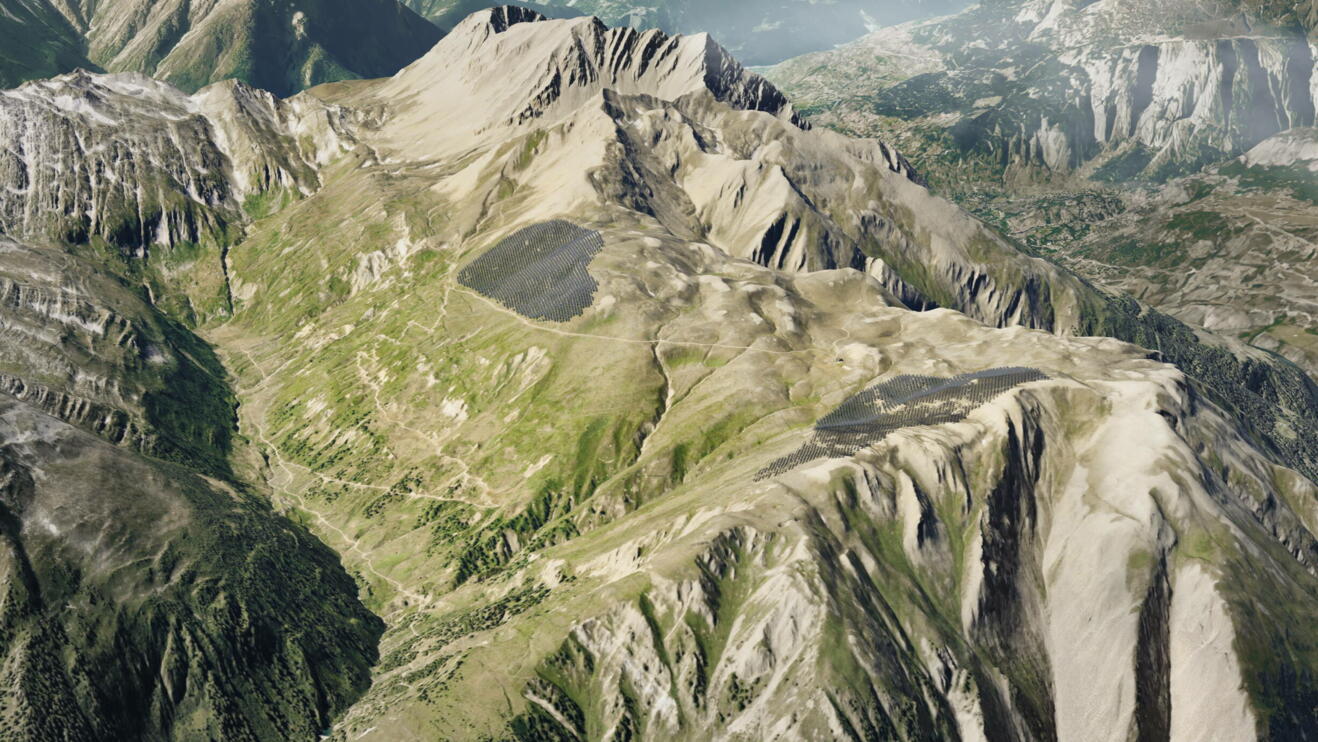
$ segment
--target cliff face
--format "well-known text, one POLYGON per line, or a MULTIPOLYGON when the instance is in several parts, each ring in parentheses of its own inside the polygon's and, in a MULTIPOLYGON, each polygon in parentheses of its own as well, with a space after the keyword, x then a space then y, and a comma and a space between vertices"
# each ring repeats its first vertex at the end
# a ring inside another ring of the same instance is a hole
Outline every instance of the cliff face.
POLYGON ((95 236, 121 247, 143 250, 152 243, 170 246, 186 242, 198 243, 223 228, 212 212, 233 205, 222 155, 211 139, 208 125, 175 89, 140 76, 119 78, 109 86, 84 72, 64 78, 33 84, 1 94, 3 137, 13 144, 4 151, 4 179, 15 186, 0 197, 0 212, 7 234, 43 236, 80 242, 95 236), (136 123, 144 124, 127 137, 119 133, 136 123))
MULTIPOLYGON (((439 107, 429 100, 401 111, 402 121, 392 127, 398 130, 424 116, 438 116, 446 127, 504 130, 530 124, 548 125, 607 90, 624 95, 651 95, 670 100, 689 96, 710 96, 737 109, 763 111, 800 124, 788 100, 763 78, 748 71, 704 33, 688 37, 624 28, 610 28, 593 18, 552 21, 535 12, 515 7, 503 7, 476 14, 458 26, 432 50, 382 87, 383 97, 416 96, 419 92, 442 88, 461 95, 478 87, 485 87, 487 105, 473 111, 439 107)), ((433 141, 452 139, 451 132, 438 129, 429 137, 433 141)))
MULTIPOLYGON (((782 480, 747 508, 717 510, 684 538, 657 533, 628 567, 651 570, 647 581, 626 593, 632 600, 575 626, 525 690, 529 711, 516 723, 528 740, 553 732, 585 738, 699 738, 972 739, 1127 739, 1132 730, 1174 739, 1303 735, 1313 728, 1303 711, 1260 712, 1247 698, 1263 686, 1236 679, 1254 673, 1235 647, 1277 647, 1282 641, 1267 628, 1231 622, 1241 604, 1187 554, 1197 550, 1192 522, 1221 523, 1269 507, 1243 489, 1215 477, 1172 494, 1155 483, 1163 467, 1193 460, 1204 445, 1234 447, 1216 415, 1181 396, 1170 376, 1162 384, 1103 387, 1104 402, 1086 392, 1039 389, 974 417, 968 431, 919 440, 895 436, 850 466, 821 465, 782 480), (1053 426, 1072 425, 1063 409, 1093 415, 1081 441, 1053 426), (1122 478, 1124 498, 1103 483, 1107 476, 1122 478)), ((1237 575, 1269 570, 1246 551, 1226 558, 1237 575)), ((1275 590, 1314 578, 1285 559, 1275 590)), ((1246 538, 1272 544, 1274 527, 1249 517, 1246 538)), ((1306 533, 1298 546, 1311 566, 1313 542, 1306 533)), ((582 568, 582 578, 605 571, 603 560, 582 568)), ((1295 699, 1296 687, 1274 692, 1295 699)))
POLYGON ((948 18, 882 31, 848 46, 786 63, 768 73, 800 104, 819 112, 818 121, 860 131, 897 129, 913 140, 906 148, 959 167, 980 168, 985 176, 1016 181, 1073 173, 1109 180, 1136 177, 1165 179, 1238 154, 1284 129, 1313 125, 1316 82, 1314 44, 1294 26, 1278 26, 1189 1, 1154 6, 1117 0, 1081 4, 1037 0, 1030 2, 988 3, 948 18))
POLYGON ((172 86, 135 74, 100 76, 79 72, 0 92, 0 131, 11 144, 0 156, 0 177, 8 186, 0 197, 0 230, 12 236, 39 242, 50 240, 86 243, 126 257, 153 258, 148 282, 163 309, 188 324, 228 310, 230 303, 224 253, 250 212, 267 208, 267 202, 311 192, 319 185, 317 168, 344 148, 344 113, 308 97, 285 101, 239 82, 222 82, 191 98, 172 86), (186 286, 171 285, 183 266, 190 268, 186 286))

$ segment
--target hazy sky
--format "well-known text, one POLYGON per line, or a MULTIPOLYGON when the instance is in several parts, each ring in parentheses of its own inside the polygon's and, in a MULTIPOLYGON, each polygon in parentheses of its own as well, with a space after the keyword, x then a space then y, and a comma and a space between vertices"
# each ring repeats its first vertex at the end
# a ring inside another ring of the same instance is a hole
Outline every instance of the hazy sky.
MULTIPOLYGON (((850 41, 882 26, 953 12, 971 3, 966 0, 547 0, 541 3, 519 3, 554 16, 596 14, 612 25, 627 24, 684 33, 708 32, 746 64, 769 64, 850 41)), ((409 5, 446 28, 470 13, 494 3, 484 0, 405 0, 409 5)))

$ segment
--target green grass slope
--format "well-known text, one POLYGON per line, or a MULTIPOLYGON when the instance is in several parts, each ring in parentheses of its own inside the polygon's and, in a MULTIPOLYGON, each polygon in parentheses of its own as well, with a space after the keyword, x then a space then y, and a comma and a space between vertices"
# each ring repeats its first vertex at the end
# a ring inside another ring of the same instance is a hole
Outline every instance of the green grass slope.
POLYGON ((438 28, 394 0, 300 0, 294 3, 259 0, 213 4, 200 8, 183 0, 116 0, 91 5, 88 16, 67 18, 46 0, 22 0, 0 12, 0 87, 12 87, 27 80, 49 77, 80 68, 144 72, 192 92, 213 82, 235 78, 283 96, 312 86, 332 81, 388 76, 425 53, 442 35, 438 28))
POLYGON ((91 69, 96 69, 86 56, 80 32, 46 0, 15 0, 7 3, 0 13, 0 88, 14 87, 27 80, 49 77, 81 67, 91 69))
POLYGON ((237 405, 225 371, 209 345, 151 303, 149 293, 120 261, 101 252, 0 239, 0 611, 0 737, 38 741, 128 739, 177 740, 311 739, 367 688, 382 625, 360 604, 356 586, 333 554, 304 529, 276 515, 259 492, 237 483, 231 470, 237 405))
POLYGON ((194 14, 187 2, 143 0, 126 0, 99 6, 88 36, 89 56, 110 71, 142 71, 191 91, 222 79, 236 78, 283 96, 323 82, 390 75, 428 50, 440 37, 439 29, 392 0, 307 0, 293 4, 262 0, 219 4, 203 15, 194 14))

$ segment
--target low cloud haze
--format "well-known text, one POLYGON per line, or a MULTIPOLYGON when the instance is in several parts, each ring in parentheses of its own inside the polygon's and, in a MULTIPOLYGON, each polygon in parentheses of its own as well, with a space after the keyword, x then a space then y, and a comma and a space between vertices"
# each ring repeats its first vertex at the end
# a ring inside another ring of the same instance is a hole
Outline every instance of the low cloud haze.
MULTIPOLYGON (((641 28, 660 28, 668 32, 685 33, 707 32, 747 65, 766 65, 850 41, 878 28, 912 20, 951 13, 970 4, 964 0, 835 0, 827 3, 808 0, 676 0, 668 3, 661 0, 552 0, 546 3, 516 3, 554 17, 595 14, 611 25, 630 25, 641 28)), ((411 0, 408 5, 447 29, 469 14, 491 4, 488 0, 411 0)))

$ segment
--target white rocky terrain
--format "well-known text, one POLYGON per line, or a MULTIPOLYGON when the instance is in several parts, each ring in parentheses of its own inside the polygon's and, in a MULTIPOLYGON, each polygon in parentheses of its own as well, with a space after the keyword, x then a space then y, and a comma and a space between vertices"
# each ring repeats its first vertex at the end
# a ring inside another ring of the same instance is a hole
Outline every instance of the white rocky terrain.
MULTIPOLYGON (((851 44, 785 62, 765 73, 824 123, 869 136, 883 130, 907 151, 919 151, 929 166, 973 166, 1018 185, 1042 178, 1082 176, 1114 181, 1136 176, 1160 178, 1190 173, 1205 164, 1236 155, 1287 128, 1313 126, 1317 85, 1315 42, 1304 33, 1301 19, 1253 4, 1176 0, 1151 3, 1134 0, 1010 0, 984 3, 952 16, 882 29, 851 44)), ((976 177, 974 168, 960 170, 961 178, 976 177)))
POLYGON ((1304 142, 1312 137, 1316 83, 1312 4, 1286 3, 1103 0, 1090 3, 1017 1, 985 3, 953 16, 881 30, 851 45, 787 62, 764 73, 786 90, 813 124, 887 138, 914 160, 935 191, 953 198, 1037 254, 1063 264, 1096 283, 1129 293, 1183 321, 1284 356, 1312 373, 1315 361, 1312 306, 1313 178, 1305 168, 1304 142))
MULTIPOLYGON (((219 353, 240 422, 214 480, 249 484, 337 551, 386 627, 370 688, 334 719, 330 739, 1300 739, 1315 734, 1318 488, 1313 479, 1317 388, 1287 362, 1187 327, 1034 258, 929 190, 891 146, 806 127, 783 95, 709 41, 499 8, 471 15, 428 54, 390 79, 335 83, 283 101, 230 82, 191 96, 135 77, 71 75, 0 96, 0 131, 19 132, 25 147, 0 168, 0 190, 46 194, 57 217, 0 199, 0 230, 94 264, 143 296, 150 311, 193 326, 219 353), (807 445, 840 406, 855 453, 769 466, 807 445), (559 322, 526 315, 518 301, 586 292, 586 307, 559 322), (469 279, 490 255, 512 288, 496 294, 469 279), (1028 368, 990 393, 966 374, 1028 368), (526 235, 587 235, 570 244, 533 245, 526 235)), ((185 740, 189 727, 164 725, 162 736, 185 740)))

